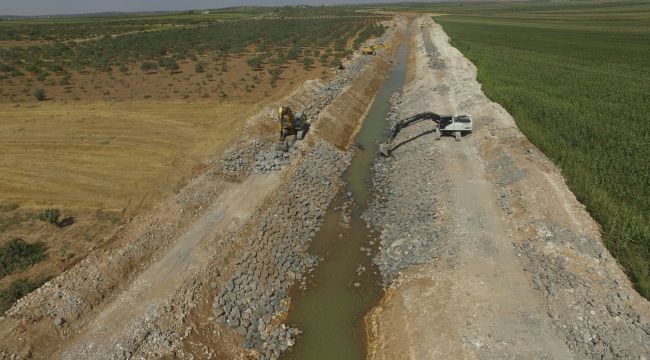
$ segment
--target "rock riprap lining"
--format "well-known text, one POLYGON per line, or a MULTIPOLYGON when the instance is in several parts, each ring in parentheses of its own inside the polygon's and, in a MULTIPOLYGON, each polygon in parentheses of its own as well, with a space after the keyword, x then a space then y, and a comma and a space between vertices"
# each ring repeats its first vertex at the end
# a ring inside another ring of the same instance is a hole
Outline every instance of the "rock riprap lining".
POLYGON ((288 289, 301 279, 306 269, 315 265, 318 260, 306 253, 310 242, 319 229, 324 215, 338 188, 338 180, 349 163, 352 153, 338 150, 325 141, 318 141, 314 148, 305 155, 288 184, 277 195, 277 202, 261 214, 258 228, 248 240, 248 250, 237 263, 238 270, 234 276, 226 282, 213 303, 214 313, 217 321, 237 330, 240 335, 245 337, 244 348, 258 350, 264 359, 276 358, 294 343, 298 330, 279 323, 273 319, 287 311, 288 289))

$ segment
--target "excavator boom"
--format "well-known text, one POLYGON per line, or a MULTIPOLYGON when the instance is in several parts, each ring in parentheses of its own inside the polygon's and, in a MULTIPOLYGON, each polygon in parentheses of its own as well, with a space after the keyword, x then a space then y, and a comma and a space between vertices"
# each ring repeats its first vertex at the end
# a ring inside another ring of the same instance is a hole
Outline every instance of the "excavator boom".
POLYGON ((394 125, 391 130, 388 139, 388 141, 380 146, 380 153, 385 156, 389 156, 393 149, 391 145, 392 142, 402 130, 406 127, 424 120, 431 120, 435 125, 436 140, 440 139, 442 132, 449 133, 454 133, 457 141, 459 141, 462 133, 472 132, 472 121, 468 116, 464 115, 454 117, 450 115, 441 115, 431 112, 423 112, 401 120, 394 125))

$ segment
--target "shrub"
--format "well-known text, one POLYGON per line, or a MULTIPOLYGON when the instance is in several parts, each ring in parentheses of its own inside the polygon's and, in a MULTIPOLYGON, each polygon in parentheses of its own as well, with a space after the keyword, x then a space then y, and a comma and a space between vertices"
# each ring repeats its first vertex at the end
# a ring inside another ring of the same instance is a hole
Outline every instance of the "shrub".
POLYGON ((3 212, 12 211, 20 207, 20 205, 16 203, 9 203, 5 204, 0 204, 0 212, 3 212))
POLYGON ((158 69, 158 65, 156 63, 150 62, 143 62, 140 67, 142 71, 143 71, 146 73, 152 71, 154 71, 158 69))
POLYGON ((57 224, 59 220, 60 214, 60 210, 56 208, 45 209, 39 216, 39 219, 53 224, 57 224))
POLYGON ((205 70, 203 64, 200 63, 196 63, 195 66, 195 72, 198 73, 203 73, 205 70))
POLYGON ((0 63, 0 72, 3 72, 8 74, 13 77, 22 75, 22 73, 15 67, 11 65, 0 63))
POLYGON ((164 57, 159 60, 159 65, 165 69, 173 73, 179 70, 181 68, 180 67, 176 60, 173 59, 168 57, 164 57))
POLYGON ((336 58, 330 64, 331 67, 338 68, 342 66, 342 63, 340 59, 336 58))
POLYGON ((65 74, 60 81, 60 85, 70 85, 71 76, 69 74, 65 74))
POLYGON ((282 73, 282 69, 278 67, 270 69, 268 71, 271 76, 271 80, 270 82, 273 87, 275 87, 277 80, 279 80, 282 73))
POLYGON ((329 57, 328 55, 321 55, 319 61, 320 59, 321 64, 325 65, 326 64, 327 64, 329 57))
POLYGON ((15 238, 0 246, 0 279, 16 271, 24 270, 46 258, 46 246, 41 242, 30 244, 19 238, 15 238))
POLYGON ((289 49, 289 50, 286 54, 285 58, 288 60, 295 60, 300 56, 301 52, 301 50, 299 46, 293 46, 293 47, 289 49))
POLYGON ((258 56, 251 58, 247 59, 247 64, 254 69, 258 69, 261 67, 263 62, 261 57, 259 56, 258 56))
POLYGON ((12 282, 7 288, 0 291, 0 315, 2 315, 17 301, 42 285, 50 279, 47 277, 42 277, 32 281, 25 279, 19 279, 12 282))
POLYGON ((308 70, 311 68, 314 63, 314 62, 313 58, 309 57, 304 57, 302 61, 305 69, 308 70))
POLYGON ((36 89, 33 94, 38 101, 43 101, 47 99, 47 96, 45 90, 41 89, 36 89))
POLYGON ((41 71, 37 75, 37 80, 40 81, 45 81, 49 75, 49 74, 50 73, 41 71))

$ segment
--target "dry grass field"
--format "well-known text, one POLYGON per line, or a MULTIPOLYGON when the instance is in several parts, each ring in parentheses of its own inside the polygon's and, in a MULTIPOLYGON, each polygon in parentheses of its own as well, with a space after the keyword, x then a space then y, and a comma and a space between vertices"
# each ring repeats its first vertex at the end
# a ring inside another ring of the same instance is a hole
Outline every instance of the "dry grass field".
POLYGON ((24 207, 97 208, 124 211, 135 211, 138 207, 145 206, 174 189, 182 177, 186 175, 206 157, 220 150, 224 144, 240 131, 247 117, 260 108, 249 103, 227 102, 179 102, 134 101, 130 102, 102 102, 72 105, 53 102, 46 102, 0 107, 0 184, 0 201, 7 203, 17 203, 24 207))
POLYGON ((0 314, 18 298, 47 279, 74 265, 95 248, 103 246, 109 239, 108 235, 119 225, 171 193, 208 157, 222 150, 227 142, 238 135, 248 117, 260 109, 261 104, 226 101, 216 102, 146 101, 100 102, 67 104, 60 102, 47 102, 0 105, 0 220, 0 255, 6 259, 17 259, 26 255, 25 251, 5 248, 12 239, 21 239, 28 244, 44 244, 44 259, 34 264, 0 277, 0 314), (61 227, 39 220, 39 214, 46 208, 61 209, 61 219, 72 216, 76 222, 71 226, 61 227))

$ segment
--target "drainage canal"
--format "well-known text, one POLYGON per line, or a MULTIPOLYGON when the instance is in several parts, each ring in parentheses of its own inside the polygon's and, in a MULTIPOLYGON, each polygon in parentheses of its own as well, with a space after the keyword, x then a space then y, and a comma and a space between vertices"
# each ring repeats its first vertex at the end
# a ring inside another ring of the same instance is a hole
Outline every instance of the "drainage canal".
POLYGON ((287 323, 302 330, 303 334, 298 338, 295 346, 282 357, 287 360, 348 359, 366 359, 366 339, 363 318, 378 302, 383 294, 380 284, 380 276, 371 259, 375 251, 377 242, 361 216, 366 207, 370 195, 369 184, 372 164, 378 150, 376 143, 384 139, 386 131, 385 118, 390 109, 389 97, 401 89, 405 82, 408 56, 408 41, 404 40, 396 55, 397 61, 389 71, 389 75, 375 97, 356 139, 359 148, 344 176, 346 187, 333 201, 325 216, 321 229, 311 243, 310 253, 324 258, 309 278, 306 290, 292 289, 292 304, 287 323))

